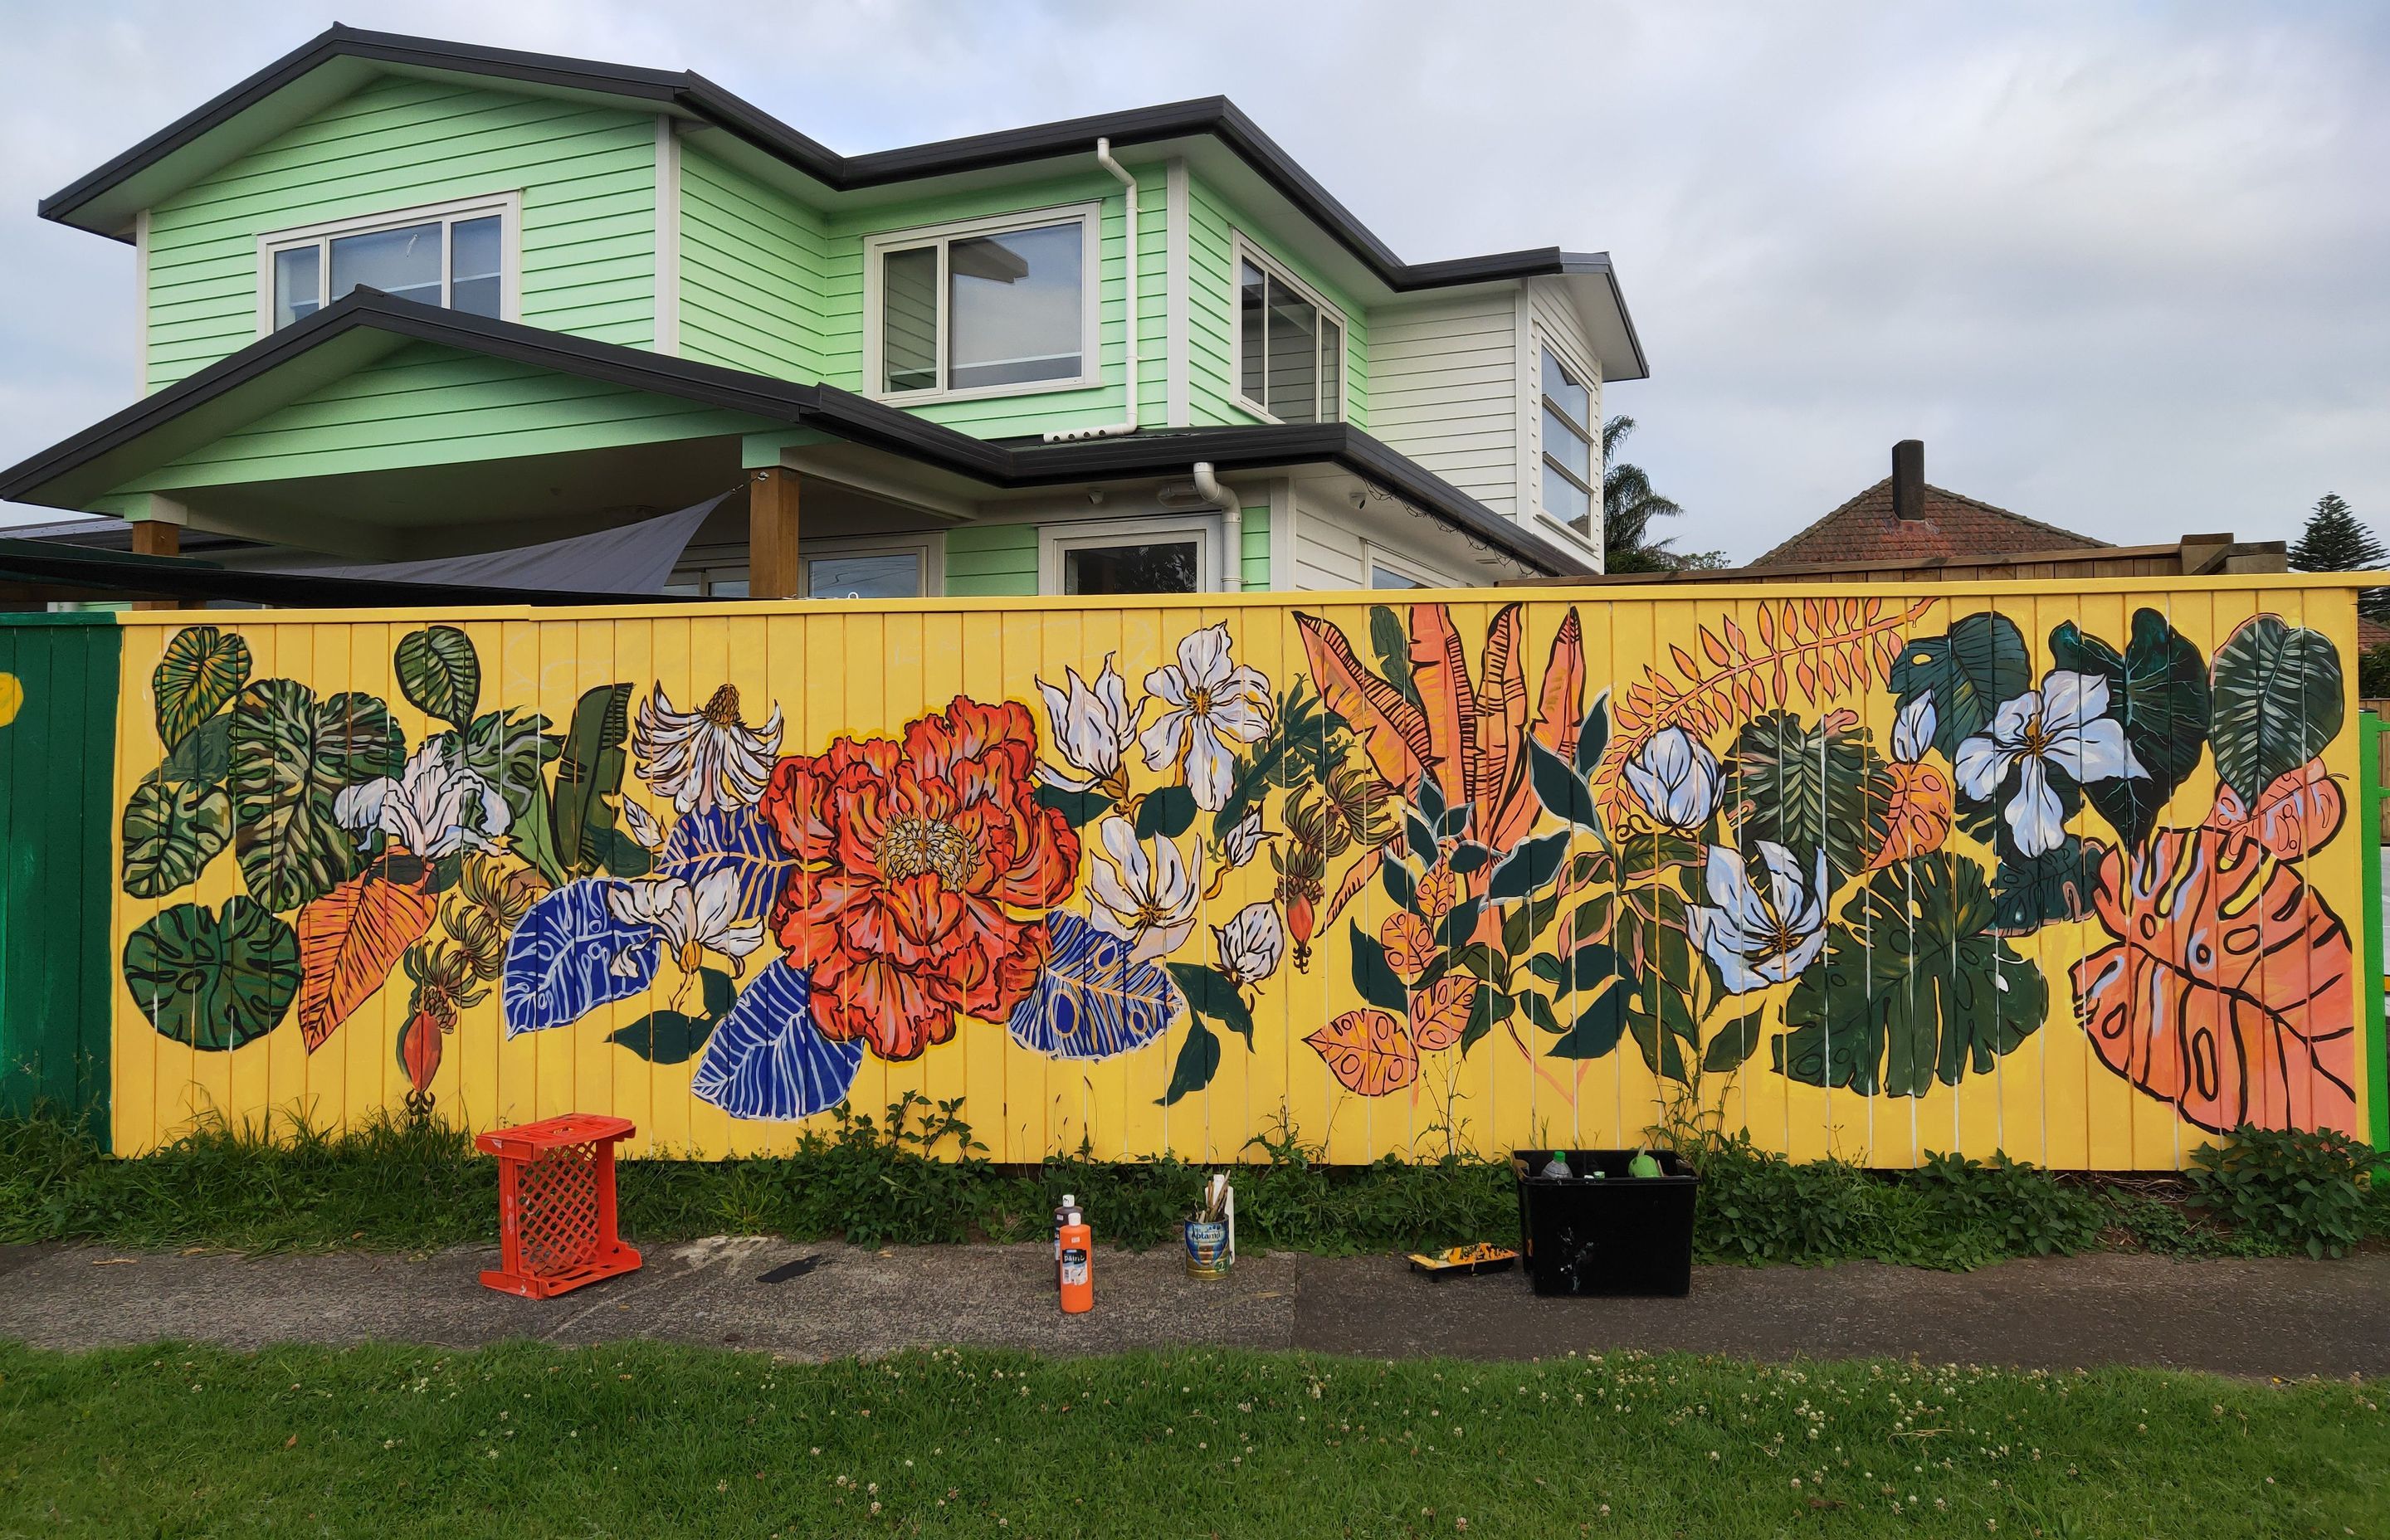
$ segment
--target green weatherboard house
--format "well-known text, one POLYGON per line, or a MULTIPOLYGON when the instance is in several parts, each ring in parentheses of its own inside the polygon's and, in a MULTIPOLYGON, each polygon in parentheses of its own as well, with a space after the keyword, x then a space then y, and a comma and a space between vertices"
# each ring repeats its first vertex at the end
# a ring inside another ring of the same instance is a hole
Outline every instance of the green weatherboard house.
POLYGON ((1607 257, 1547 249, 1420 263, 1401 261, 1225 98, 1202 99, 857 156, 839 155, 699 76, 334 28, 43 201, 41 216, 135 246, 141 295, 135 404, 0 475, 0 498, 114 516, 30 532, 56 541, 289 571, 465 557, 617 529, 722 496, 674 564, 668 591, 728 597, 992 596, 1458 585, 1599 571, 1597 439, 1605 381, 1643 378, 1646 366, 1607 257))

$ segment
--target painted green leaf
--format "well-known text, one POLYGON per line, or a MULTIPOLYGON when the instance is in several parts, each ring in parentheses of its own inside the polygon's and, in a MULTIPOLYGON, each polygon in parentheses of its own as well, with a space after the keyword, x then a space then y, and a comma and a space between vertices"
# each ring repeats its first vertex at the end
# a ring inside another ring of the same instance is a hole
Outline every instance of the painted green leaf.
POLYGON ((137 899, 157 897, 195 881, 201 870, 232 841, 233 821, 231 801, 221 788, 190 782, 163 784, 152 781, 137 785, 128 801, 122 819, 123 891, 137 899))
POLYGON ((1703 1068, 1705 1072, 1727 1072, 1738 1069, 1752 1056, 1764 1034, 1765 1014, 1764 1010, 1754 1010, 1740 1018, 1727 1022, 1714 1033, 1703 1051, 1703 1068))
POLYGON ((1741 809, 1737 827, 1743 841, 1770 840, 1789 848, 1804 870, 1812 870, 1818 850, 1825 849, 1831 875, 1836 881, 1856 875, 1883 841, 1885 816, 1893 793, 1889 772, 1864 728, 1805 726, 1794 713, 1772 711, 1744 725, 1726 763, 1728 805, 1741 809))
POLYGON ((508 841, 555 886, 566 879, 556 851, 544 767, 560 753, 560 741, 547 731, 550 725, 545 715, 513 707, 475 717, 461 736, 466 767, 499 791, 509 808, 508 841))
POLYGON ((561 748, 551 804, 551 825, 559 864, 572 876, 592 876, 603 867, 610 852, 617 813, 612 800, 619 795, 626 765, 624 747, 629 732, 628 706, 633 687, 625 681, 589 689, 579 699, 561 748))
POLYGON ((1253 1050, 1254 1023, 1235 982, 1216 969, 1205 965, 1174 962, 1165 965, 1191 1009, 1198 1015, 1218 1021, 1222 1026, 1241 1035, 1253 1050))
POLYGON ((1369 611, 1371 649, 1377 658, 1380 674, 1414 706, 1422 704, 1412 676, 1409 636, 1404 622, 1389 606, 1374 605, 1369 611))
POLYGON ((1624 1033, 1638 982, 1621 957, 1608 946, 1596 943, 1580 946, 1564 960, 1554 957, 1552 970, 1564 976, 1571 988, 1554 1002, 1567 1024, 1567 1032, 1548 1049, 1551 1057, 1581 1059, 1605 1057, 1614 1049, 1624 1033))
POLYGON ((1164 1095, 1157 1100, 1157 1105, 1170 1106, 1191 1092, 1206 1088, 1218 1069, 1221 1057, 1221 1046, 1216 1037, 1201 1018, 1190 1019, 1188 1034, 1175 1061, 1173 1075, 1164 1095))
POLYGON ((172 750, 157 773, 158 779, 169 782, 186 782, 207 786, 222 785, 230 772, 232 716, 220 714, 212 716, 186 734, 172 750))
POLYGON ((273 1030, 289 1011, 302 982, 297 935, 287 922, 245 896, 234 895, 217 912, 195 904, 175 905, 144 922, 127 939, 122 956, 123 976, 139 1008, 161 1035, 208 1052, 233 1049, 273 1030))
POLYGON ((1187 786, 1167 786, 1148 794, 1139 804, 1135 825, 1139 840, 1150 841, 1157 836, 1174 840, 1184 834, 1193 822, 1198 808, 1191 791, 1187 786))
POLYGON ((319 703, 307 687, 287 679, 268 679, 247 686, 235 703, 230 741, 236 854, 251 894, 274 911, 298 908, 361 871, 362 855, 350 834, 339 828, 332 809, 338 793, 350 785, 394 774, 404 762, 404 740, 381 700, 363 694, 341 694, 319 703))
POLYGON ((672 1007, 655 1010, 610 1033, 605 1040, 622 1046, 652 1064, 683 1064, 697 1054, 738 998, 734 981, 726 972, 708 967, 697 972, 701 1010, 694 1015, 672 1007))
POLYGON ((2218 776, 2250 806, 2275 779, 2316 757, 2340 731, 2345 711, 2343 675, 2337 651, 2328 638, 2317 631, 2291 627, 2276 615, 2260 615, 2241 625, 2217 651, 2213 663, 2211 742, 2218 776))
POLYGON ((1993 884, 1995 917, 1990 929, 2002 935, 2027 935, 2046 923, 2076 921, 2090 917, 2098 858, 2088 854, 2082 840, 2068 833, 2059 848, 2037 857, 2024 857, 2004 840, 2000 843, 2001 855, 1993 884))
POLYGON ((443 720, 462 730, 472 719, 479 700, 481 672, 476 650, 468 634, 453 626, 434 625, 409 634, 397 645, 393 661, 404 698, 428 715, 443 720))
POLYGON ((1034 792, 1039 804, 1060 812, 1073 829, 1083 828, 1112 809, 1111 799, 1095 789, 1074 789, 1041 783, 1034 792))
POLYGON ((1600 827, 1599 813, 1583 772, 1531 737, 1528 740, 1531 785, 1544 809, 1577 827, 1598 830, 1600 827))
POLYGON ((246 640, 210 624, 182 628, 169 642, 151 677, 160 740, 171 751, 193 729, 234 699, 248 680, 252 661, 246 640))
POLYGON ((1968 738, 1979 735, 2000 705, 2031 688, 2030 661, 2024 635, 2008 617, 1989 611, 1962 616, 1943 636, 1909 640, 1890 672, 1889 683, 1902 709, 1931 689, 1936 714, 1934 745, 1947 760, 1954 760, 1960 745, 1968 738))
POLYGON ((1548 887, 1557 877, 1568 855, 1571 832, 1563 828, 1523 841, 1504 856, 1489 877, 1484 896, 1489 903, 1515 902, 1548 887))
POLYGON ((2055 628, 2049 638, 2053 665, 2058 669, 2098 675, 2107 681, 2110 692, 2109 715, 2119 722, 2135 760, 2148 775, 2105 778, 2083 786, 2084 796, 2132 850, 2143 846, 2165 803, 2197 766, 2206 739, 2211 709, 2207 668, 2196 647, 2152 608, 2135 611, 2130 638, 2121 657, 2107 642, 2086 635, 2071 620, 2055 628))
POLYGON ((1823 958, 1796 981, 1784 1007, 1785 1030, 1770 1044, 1776 1070, 1791 1080, 1818 1086, 1844 1086, 1865 1095, 1923 1097, 1936 1083, 1956 1085, 1967 1072, 1985 1073, 2040 1026, 2048 1002, 2047 983, 2037 965, 1992 931, 1995 900, 1979 865, 1940 850, 1910 858, 1874 874, 1831 925, 1823 958))
POLYGON ((1364 932, 1356 922, 1349 925, 1351 943, 1351 971, 1356 990, 1367 1003, 1399 1015, 1407 1011, 1408 996, 1407 986, 1388 963, 1384 946, 1374 937, 1364 932))

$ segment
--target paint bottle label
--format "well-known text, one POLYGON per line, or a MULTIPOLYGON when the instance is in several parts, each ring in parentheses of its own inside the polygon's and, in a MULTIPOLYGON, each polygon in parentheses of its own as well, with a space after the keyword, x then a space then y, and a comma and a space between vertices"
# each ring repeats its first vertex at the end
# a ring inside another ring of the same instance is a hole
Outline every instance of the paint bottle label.
POLYGON ((1089 1279, 1089 1259, 1087 1250, 1073 1247, 1062 1250, 1060 1263, 1060 1282, 1065 1286, 1086 1284, 1089 1279))

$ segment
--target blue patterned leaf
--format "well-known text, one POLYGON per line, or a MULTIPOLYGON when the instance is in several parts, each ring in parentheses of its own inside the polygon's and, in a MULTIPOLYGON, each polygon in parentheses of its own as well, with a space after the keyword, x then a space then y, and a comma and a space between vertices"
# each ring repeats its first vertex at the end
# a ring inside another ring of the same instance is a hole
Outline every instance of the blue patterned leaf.
POLYGON ((502 1004, 507 1037, 567 1024, 600 1005, 637 995, 649 988, 658 968, 659 947, 652 928, 624 924, 609 908, 606 894, 627 884, 603 879, 573 880, 540 897, 515 929, 509 940, 502 977, 502 1004))
POLYGON ((690 1089, 697 1097, 740 1120, 792 1122, 825 1110, 844 1100, 864 1055, 861 1043, 835 1043, 823 1036, 810 1013, 810 972, 777 960, 765 964, 709 1039, 690 1089))
POLYGON ((726 808, 684 815, 676 820, 654 860, 653 874, 679 878, 693 884, 713 872, 727 867, 738 871, 742 893, 739 918, 743 921, 765 918, 795 861, 782 850, 757 809, 752 806, 726 808))
POLYGON ((1158 1038, 1187 1007, 1177 987, 1159 966, 1130 960, 1131 943, 1103 931, 1077 915, 1057 910, 1047 918, 1053 943, 1048 962, 1034 990, 1017 1007, 1009 1022, 1012 1036, 1022 1046, 1053 1058, 1099 1060, 1136 1049, 1158 1038))

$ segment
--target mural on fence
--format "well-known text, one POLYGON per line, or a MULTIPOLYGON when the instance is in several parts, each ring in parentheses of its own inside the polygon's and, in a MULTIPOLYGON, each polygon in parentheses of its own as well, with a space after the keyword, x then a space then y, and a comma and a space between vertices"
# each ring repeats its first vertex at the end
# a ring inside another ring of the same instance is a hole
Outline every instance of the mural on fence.
POLYGON ((343 1032, 387 1031, 410 1110, 434 1111, 458 1034, 599 1033, 615 1053, 687 1072, 687 1095, 741 1123, 792 1123, 845 1102, 866 1059, 904 1066, 988 1033, 1050 1064, 1159 1056, 1155 1106, 1176 1107, 1283 1030, 1350 1098, 1434 1098, 1443 1137, 1488 1149, 1550 1138, 1555 1106, 1578 1134, 1628 1139, 1668 1116, 1729 1119, 1728 1097, 1756 1076, 1888 1106, 1962 1086, 2054 1030, 2078 1033, 2106 1071, 2197 1129, 2358 1126, 2350 935, 2304 868, 2344 822, 2344 790, 2322 757, 2344 725, 2340 656, 2325 635, 2257 612, 2204 651, 2152 607, 2110 638, 2064 621, 2036 643, 1998 610, 1949 615, 1947 599, 1867 597, 1696 605, 1690 635, 1590 679, 1583 617, 1571 606, 1426 601, 1323 612, 1255 609, 1207 623, 1168 607, 1152 666, 1042 653, 1030 698, 929 699, 888 727, 790 738, 781 707, 719 679, 602 682, 568 701, 488 699, 478 645, 457 625, 390 629, 396 702, 327 678, 262 676, 241 626, 186 625, 170 635, 148 679, 157 751, 122 789, 122 881, 123 982, 147 1030, 209 1054, 294 1032, 311 1057, 343 1032), (1490 1054, 1533 1072, 1539 1124, 1454 1108, 1460 1066, 1490 1054), (1590 1065, 1634 1064, 1651 1091, 1614 1118, 1578 1106, 1590 1065), (211 905, 186 892, 227 859, 239 889, 211 905), (1274 679, 1243 640, 1285 617, 1274 679), (1305 979, 1316 1016, 1266 1003, 1305 979))

